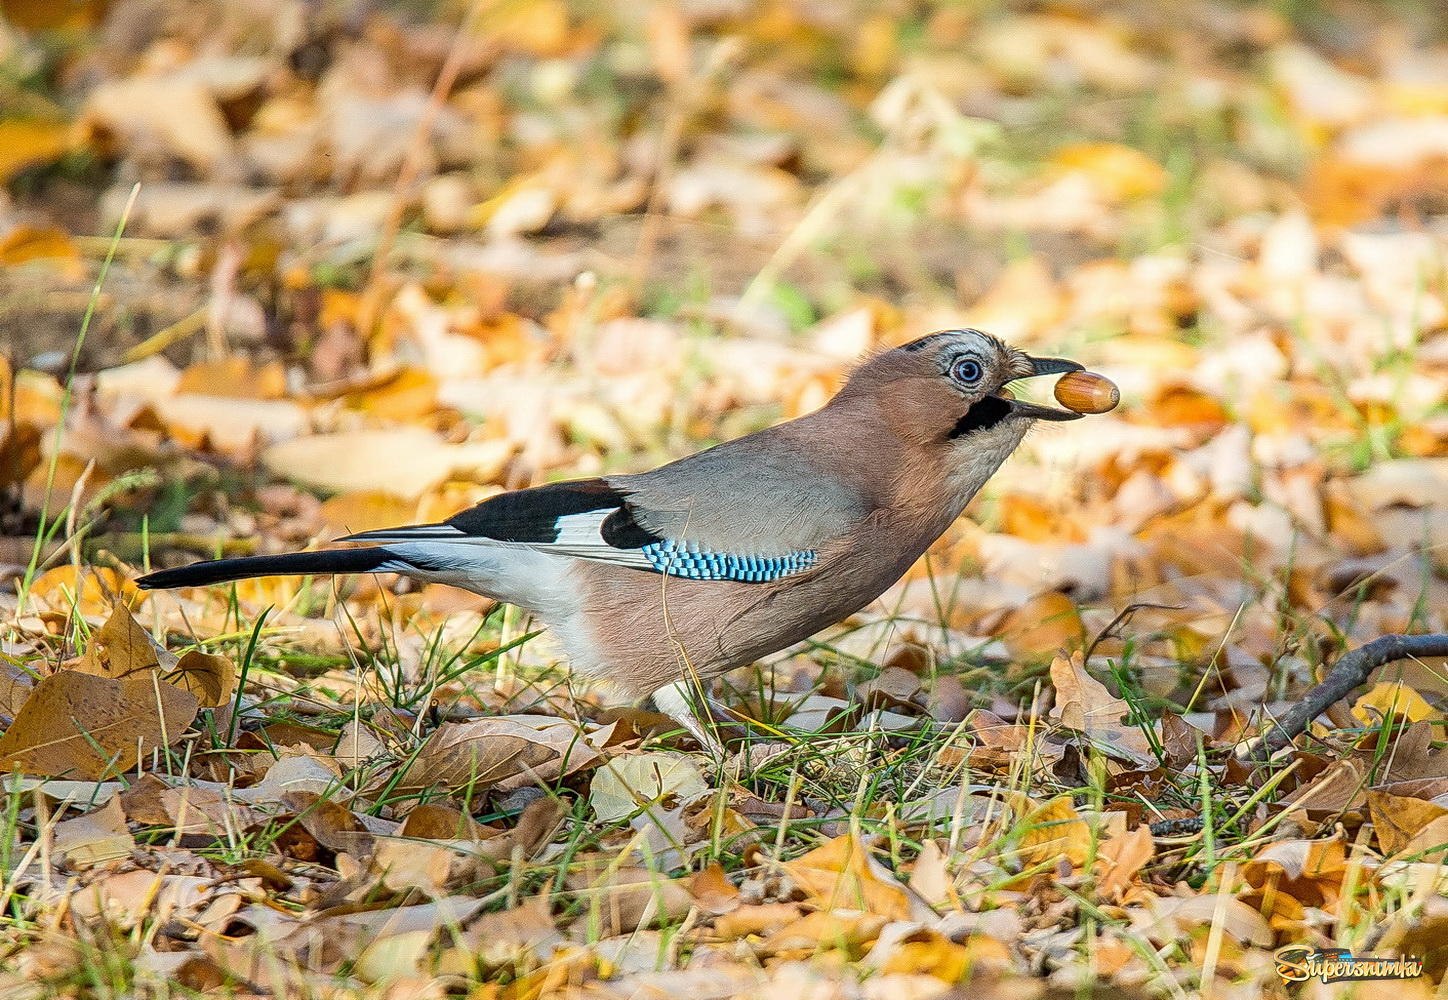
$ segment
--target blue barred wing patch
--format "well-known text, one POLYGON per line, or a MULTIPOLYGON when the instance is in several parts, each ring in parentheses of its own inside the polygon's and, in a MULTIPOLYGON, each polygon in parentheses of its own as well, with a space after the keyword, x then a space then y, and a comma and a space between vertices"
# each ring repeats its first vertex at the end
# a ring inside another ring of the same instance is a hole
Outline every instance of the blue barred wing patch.
POLYGON ((775 556, 755 556, 716 552, 701 548, 695 543, 680 543, 666 539, 643 546, 639 551, 654 569, 664 574, 694 580, 726 580, 744 582, 768 582, 812 568, 817 558, 815 550, 798 550, 775 556))

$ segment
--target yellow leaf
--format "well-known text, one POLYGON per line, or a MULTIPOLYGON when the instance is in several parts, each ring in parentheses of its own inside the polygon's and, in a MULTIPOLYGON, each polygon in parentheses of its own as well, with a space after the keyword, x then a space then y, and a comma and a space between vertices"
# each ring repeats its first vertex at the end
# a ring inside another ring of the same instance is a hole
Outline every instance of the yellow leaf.
POLYGON ((373 490, 343 493, 328 499, 321 504, 320 513, 328 530, 323 534, 344 534, 394 526, 416 521, 416 505, 400 500, 388 493, 373 490))
POLYGON ((1104 196, 1112 200, 1121 201, 1158 195, 1165 187, 1167 179, 1166 170, 1137 149, 1114 143, 1085 143, 1065 146, 1053 157, 1056 165, 1066 170, 1085 174, 1104 196))
POLYGON ((105 16, 109 3, 105 0, 6 0, 3 6, 4 17, 11 25, 27 31, 63 31, 82 32, 94 29, 105 16))
POLYGON ((1352 715, 1364 725, 1373 725, 1383 717, 1394 716, 1413 722, 1442 719, 1441 713, 1425 700, 1417 691, 1401 682, 1379 682, 1369 691, 1357 699, 1352 708, 1352 715))
POLYGON ((79 259, 79 252, 69 234, 63 230, 52 226, 41 227, 21 225, 13 229, 0 240, 0 266, 14 266, 36 260, 51 259, 74 262, 79 259))
POLYGON ((280 399, 286 394, 285 373, 280 363, 274 362, 256 367, 245 357, 235 355, 216 361, 203 361, 192 365, 183 371, 175 393, 250 399, 280 399))
POLYGON ((391 377, 377 385, 346 396, 346 403, 349 407, 380 415, 392 420, 418 420, 434 412, 438 403, 436 379, 425 370, 416 368, 401 368, 391 377))
MULTIPOLYGON (((9 120, 0 122, 0 183, 6 183, 23 170, 58 160, 69 147, 68 127, 65 123, 9 120)), ((7 3, 6 14, 11 12, 7 3)))
POLYGON ((43 600, 52 610, 69 612, 73 600, 77 612, 83 615, 94 615, 106 611, 117 596, 133 599, 139 590, 129 581, 123 581, 114 570, 104 567, 92 567, 77 571, 74 565, 68 563, 49 570, 37 577, 31 586, 30 595, 33 600, 43 600))
POLYGON ((1069 796, 1060 796, 1038 806, 1025 796, 1017 794, 1012 805, 1017 815, 1015 827, 1022 832, 1019 847, 1022 863, 1027 866, 1055 864, 1064 857, 1075 869, 1085 864, 1092 846, 1092 836, 1090 827, 1075 810, 1069 796))

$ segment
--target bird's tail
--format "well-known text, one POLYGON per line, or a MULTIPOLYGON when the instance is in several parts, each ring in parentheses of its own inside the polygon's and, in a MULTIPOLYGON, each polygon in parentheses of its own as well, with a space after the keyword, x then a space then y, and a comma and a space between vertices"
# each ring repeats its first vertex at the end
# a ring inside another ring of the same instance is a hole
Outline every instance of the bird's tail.
POLYGON ((265 576, 360 573, 390 571, 399 567, 396 555, 381 547, 337 549, 242 557, 199 562, 187 566, 159 571, 140 577, 136 582, 140 588, 148 590, 206 586, 218 583, 265 576))

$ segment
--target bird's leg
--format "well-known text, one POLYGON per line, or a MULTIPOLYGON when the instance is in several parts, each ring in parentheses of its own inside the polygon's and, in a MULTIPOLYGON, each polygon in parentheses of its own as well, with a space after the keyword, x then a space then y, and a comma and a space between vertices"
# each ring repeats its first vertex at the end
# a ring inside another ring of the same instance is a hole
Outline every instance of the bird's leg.
POLYGON ((702 699, 696 697, 699 693, 691 678, 685 677, 655 690, 651 697, 658 710, 675 721, 698 742, 705 751, 717 759, 725 757, 725 748, 712 730, 713 718, 707 721, 695 712, 695 706, 702 701, 704 708, 708 706, 707 696, 702 699))
MULTIPOLYGON (((726 750, 715 731, 718 726, 740 727, 741 723, 726 707, 699 689, 692 678, 686 677, 655 690, 651 697, 657 709, 679 723, 717 763, 722 770, 737 757, 726 750), (694 711, 697 706, 703 713, 694 711)), ((750 773, 765 762, 790 749, 791 743, 775 740, 751 742, 738 757, 745 773, 750 773)))

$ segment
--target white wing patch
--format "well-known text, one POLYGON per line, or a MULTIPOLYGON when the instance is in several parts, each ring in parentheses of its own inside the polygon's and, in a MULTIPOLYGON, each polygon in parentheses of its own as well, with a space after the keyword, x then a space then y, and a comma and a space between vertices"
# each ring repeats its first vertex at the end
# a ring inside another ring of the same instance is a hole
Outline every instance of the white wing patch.
POLYGON ((551 542, 513 542, 465 533, 449 524, 428 525, 363 532, 339 540, 346 541, 363 541, 395 546, 400 543, 429 543, 427 549, 434 559, 447 558, 448 550, 452 549, 451 560, 461 565, 477 557, 467 554, 479 547, 512 549, 525 548, 543 552, 653 570, 653 564, 639 549, 623 549, 610 545, 603 539, 601 531, 604 520, 618 508, 604 509, 563 516, 556 519, 557 538, 551 542))
POLYGON ((643 568, 653 568, 650 562, 639 549, 623 549, 608 544, 602 537, 602 523, 619 508, 607 508, 561 517, 555 522, 558 532, 557 538, 552 543, 525 543, 543 551, 643 568))

